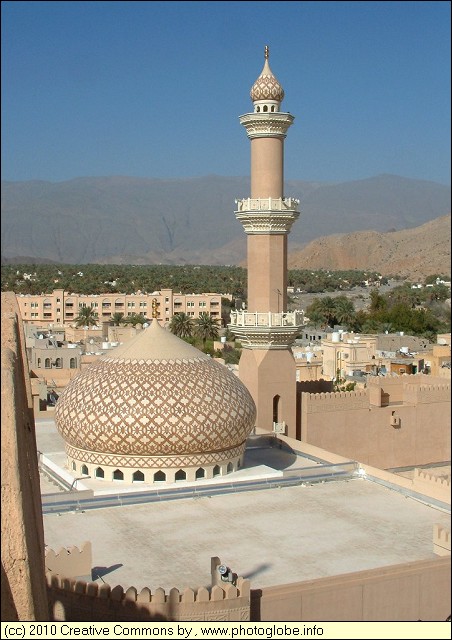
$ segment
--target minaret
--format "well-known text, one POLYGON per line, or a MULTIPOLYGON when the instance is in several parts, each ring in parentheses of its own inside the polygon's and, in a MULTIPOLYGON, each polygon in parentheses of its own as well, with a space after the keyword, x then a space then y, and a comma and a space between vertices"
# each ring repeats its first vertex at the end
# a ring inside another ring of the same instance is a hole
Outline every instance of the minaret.
POLYGON ((298 200, 284 197, 284 141, 287 131, 294 119, 293 115, 279 111, 285 93, 269 67, 269 50, 266 45, 264 69, 250 90, 255 111, 240 116, 240 122, 245 128, 251 143, 251 198, 237 200, 236 218, 241 222, 247 235, 248 301, 247 310, 232 312, 230 329, 241 342, 243 348, 239 368, 240 379, 248 387, 257 407, 256 427, 283 432, 292 437, 296 437, 296 368, 291 346, 302 323, 302 312, 287 313, 287 240, 292 224, 299 217, 298 200))

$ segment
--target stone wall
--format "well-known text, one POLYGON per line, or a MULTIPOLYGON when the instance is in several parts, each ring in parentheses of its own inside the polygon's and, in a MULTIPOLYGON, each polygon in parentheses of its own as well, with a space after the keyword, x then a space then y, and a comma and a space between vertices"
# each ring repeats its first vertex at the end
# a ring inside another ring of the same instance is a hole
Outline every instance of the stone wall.
POLYGON ((35 431, 30 380, 26 374, 28 370, 25 348, 25 340, 14 293, 1 293, 2 333, 1 440, 2 474, 2 514, 1 525, 2 573, 2 590, 1 607, 2 621, 27 620, 47 620, 47 607, 44 564, 44 540, 35 431))

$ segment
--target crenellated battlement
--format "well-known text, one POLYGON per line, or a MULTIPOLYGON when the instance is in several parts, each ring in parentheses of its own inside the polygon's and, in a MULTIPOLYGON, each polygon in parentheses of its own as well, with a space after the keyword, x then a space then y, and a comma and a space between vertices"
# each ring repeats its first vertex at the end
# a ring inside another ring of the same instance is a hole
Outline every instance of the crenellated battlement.
POLYGON ((451 394, 451 388, 450 383, 422 384, 407 382, 404 388, 403 398, 405 403, 416 404, 422 404, 434 402, 450 402, 451 394))
POLYGON ((69 578, 83 578, 87 577, 91 578, 92 558, 92 550, 91 543, 87 541, 82 544, 80 548, 73 546, 66 548, 62 547, 55 551, 47 547, 45 551, 45 564, 47 574, 57 574, 69 578))
POLYGON ((447 556, 451 555, 451 534, 450 530, 443 527, 439 524, 433 524, 433 550, 435 554, 442 556, 447 556))
POLYGON ((302 404, 308 413, 312 413, 333 411, 353 409, 369 408, 369 393, 367 389, 361 389, 353 391, 347 391, 314 393, 302 393, 302 404))
POLYGON ((414 489, 422 493, 428 489, 429 494, 442 501, 443 502, 450 504, 451 500, 451 482, 450 475, 446 477, 438 475, 426 470, 415 468, 413 478, 413 485, 414 489))
POLYGON ((414 471, 414 480, 429 482, 445 488, 450 490, 450 476, 446 477, 437 475, 428 471, 417 468, 414 471))
POLYGON ((236 585, 229 583, 220 586, 216 584, 210 588, 202 587, 196 589, 188 588, 181 591, 175 587, 166 592, 163 588, 158 588, 153 591, 146 587, 139 591, 133 586, 126 589, 120 585, 113 587, 106 583, 89 582, 65 577, 49 572, 46 575, 52 620, 61 621, 75 619, 87 619, 95 621, 129 620, 131 621, 146 620, 227 621, 250 621, 250 581, 241 577, 237 579, 236 585), (82 612, 90 617, 79 617, 82 612))

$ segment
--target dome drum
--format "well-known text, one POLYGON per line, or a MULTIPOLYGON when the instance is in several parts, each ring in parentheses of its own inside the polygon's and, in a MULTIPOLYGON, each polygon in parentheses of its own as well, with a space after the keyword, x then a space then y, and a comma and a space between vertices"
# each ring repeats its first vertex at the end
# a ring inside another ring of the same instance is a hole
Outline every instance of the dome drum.
POLYGON ((121 481, 128 485, 140 482, 147 484, 164 483, 169 484, 181 480, 192 482, 203 479, 210 479, 227 475, 240 469, 243 465, 246 442, 241 445, 215 454, 166 456, 121 456, 107 455, 66 446, 66 450, 69 470, 83 480, 83 475, 100 481, 121 481))

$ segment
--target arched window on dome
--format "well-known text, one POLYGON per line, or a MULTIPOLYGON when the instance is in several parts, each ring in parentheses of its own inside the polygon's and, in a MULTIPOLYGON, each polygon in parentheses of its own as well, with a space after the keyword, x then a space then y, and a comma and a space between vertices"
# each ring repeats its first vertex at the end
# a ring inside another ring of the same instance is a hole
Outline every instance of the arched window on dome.
POLYGON ((104 471, 101 467, 97 467, 95 471, 95 477, 98 478, 104 478, 105 474, 104 475, 104 471))
POLYGON ((76 359, 74 358, 70 358, 70 369, 75 369, 76 367, 76 359))
POLYGON ((221 474, 221 470, 219 465, 215 465, 213 469, 213 475, 214 477, 219 475, 221 474))
POLYGON ((86 465, 82 465, 81 469, 81 473, 84 475, 88 475, 89 471, 88 473, 88 467, 86 465))
POLYGON ((241 468, 240 458, 237 463, 237 470, 241 468))
POLYGON ((76 464, 73 460, 72 465, 72 470, 74 470, 75 472, 76 468, 76 464))
POLYGON ((45 368, 51 368, 51 365, 50 358, 46 358, 45 361, 45 368))
POLYGON ((271 112, 274 112, 275 110, 275 106, 272 106, 271 108, 271 112))
POLYGON ((38 358, 37 361, 37 368, 41 368, 41 358, 38 358))
POLYGON ((55 362, 55 366, 58 368, 62 368, 62 359, 58 357, 59 358, 56 358, 55 362))
POLYGON ((263 110, 265 112, 269 111, 268 110, 268 106, 266 105, 264 105, 263 110))
POLYGON ((140 471, 135 471, 132 476, 132 481, 135 482, 144 482, 145 478, 144 474, 140 471))
POLYGON ((186 480, 186 473, 185 471, 180 469, 180 470, 177 471, 175 475, 175 480, 177 481, 186 480))
POLYGON ((233 470, 233 465, 230 461, 230 463, 228 463, 227 468, 227 473, 231 473, 233 470))
POLYGON ((154 482, 162 482, 166 481, 166 475, 163 471, 159 471, 154 474, 154 482))
POLYGON ((260 110, 260 106, 257 106, 256 108, 256 112, 258 112, 259 114, 260 110))
POLYGON ((122 471, 118 469, 113 472, 113 480, 124 480, 124 475, 122 471))
POLYGON ((198 468, 195 475, 195 479, 200 479, 205 477, 205 469, 201 468, 198 468))

